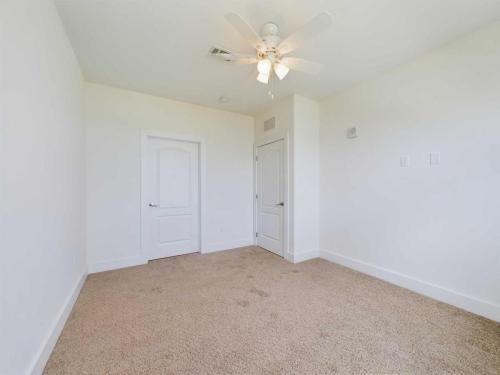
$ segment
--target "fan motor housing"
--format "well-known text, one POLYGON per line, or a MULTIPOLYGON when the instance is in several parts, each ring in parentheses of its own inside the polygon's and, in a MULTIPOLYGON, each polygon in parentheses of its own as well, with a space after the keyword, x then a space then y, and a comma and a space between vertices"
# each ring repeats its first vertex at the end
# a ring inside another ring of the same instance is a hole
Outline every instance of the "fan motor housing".
POLYGON ((261 33, 262 39, 265 43, 268 50, 272 49, 273 48, 277 48, 282 39, 278 36, 279 29, 277 25, 273 23, 265 23, 261 30, 261 33))

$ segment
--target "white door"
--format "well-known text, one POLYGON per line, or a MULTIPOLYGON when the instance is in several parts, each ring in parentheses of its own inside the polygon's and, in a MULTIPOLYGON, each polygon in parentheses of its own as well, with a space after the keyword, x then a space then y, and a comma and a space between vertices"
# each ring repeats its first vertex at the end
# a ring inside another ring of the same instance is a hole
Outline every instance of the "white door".
POLYGON ((284 153, 283 139, 257 148, 257 210, 257 245, 283 257, 283 249, 284 227, 283 223, 284 213, 284 153))
POLYGON ((199 147, 197 143, 170 140, 162 138, 148 137, 143 166, 144 170, 143 193, 143 211, 142 229, 144 253, 148 259, 155 259, 196 252, 200 251, 199 153, 199 147))

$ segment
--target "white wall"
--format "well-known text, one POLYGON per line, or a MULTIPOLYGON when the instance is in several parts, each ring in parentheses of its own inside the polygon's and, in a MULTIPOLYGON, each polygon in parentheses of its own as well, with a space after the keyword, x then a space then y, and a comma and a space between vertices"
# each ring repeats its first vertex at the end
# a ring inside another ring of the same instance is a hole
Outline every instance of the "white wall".
POLYGON ((1 218, 0 231, 2 259, 0 263, 0 374, 40 373, 70 309, 72 300, 86 272, 84 248, 84 129, 81 119, 81 73, 52 1, 44 0, 2 0, 0 4, 0 126, 0 200, 1 218))
POLYGON ((98 271, 143 262, 140 246, 140 187, 141 129, 160 131, 203 138, 206 146, 206 236, 202 240, 202 252, 233 248, 253 244, 253 130, 254 122, 251 117, 222 111, 94 84, 85 84, 85 113, 87 129, 87 251, 90 271, 98 271))
POLYGON ((319 246, 319 124, 319 106, 317 102, 300 96, 295 95, 294 106, 293 149, 294 156, 293 173, 294 216, 293 220, 294 246, 294 260, 297 261, 309 259, 318 256, 319 246))
POLYGON ((474 311, 500 320, 500 22, 370 81, 361 84, 341 94, 324 100, 321 105, 321 245, 327 257, 358 268, 474 311), (440 152, 441 165, 429 167, 429 152, 440 152), (346 129, 355 125, 359 127, 359 139, 346 139, 346 129), (412 160, 409 168, 400 168, 400 155, 408 155, 412 160))

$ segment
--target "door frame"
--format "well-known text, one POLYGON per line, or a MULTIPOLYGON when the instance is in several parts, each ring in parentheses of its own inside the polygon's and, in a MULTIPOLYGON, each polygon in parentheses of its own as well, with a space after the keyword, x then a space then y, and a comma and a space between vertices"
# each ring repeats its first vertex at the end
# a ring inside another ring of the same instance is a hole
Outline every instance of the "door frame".
POLYGON ((254 205, 254 245, 257 246, 257 239, 256 235, 258 227, 258 202, 257 198, 258 184, 257 157, 258 153, 258 148, 270 144, 280 141, 283 141, 283 146, 284 188, 283 196, 285 206, 283 212, 283 256, 285 259, 293 262, 293 254, 290 253, 290 246, 291 242, 290 235, 290 220, 294 208, 291 205, 290 178, 291 178, 289 157, 290 153, 290 139, 288 131, 284 136, 279 136, 275 138, 265 140, 254 144, 254 154, 253 158, 254 174, 254 193, 253 197, 254 205))
POLYGON ((140 202, 141 206, 140 215, 140 249, 141 257, 148 261, 150 260, 146 250, 146 246, 143 233, 146 222, 146 212, 149 201, 144 193, 148 177, 145 172, 146 155, 148 148, 148 138, 159 138, 172 141, 185 142, 193 143, 198 145, 198 164, 199 184, 198 188, 199 194, 199 245, 200 253, 204 253, 206 233, 206 209, 205 205, 206 201, 206 189, 205 140, 194 136, 154 130, 142 130, 141 132, 141 181, 140 202))

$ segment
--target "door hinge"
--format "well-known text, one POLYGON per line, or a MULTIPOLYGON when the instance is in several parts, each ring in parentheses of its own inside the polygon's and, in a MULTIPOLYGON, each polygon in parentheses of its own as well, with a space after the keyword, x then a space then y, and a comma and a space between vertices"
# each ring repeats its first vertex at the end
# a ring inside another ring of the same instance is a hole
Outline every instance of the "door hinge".
POLYGON ((258 199, 258 194, 257 195, 256 193, 255 198, 258 199))
POLYGON ((255 161, 258 161, 258 156, 255 156, 255 161))
POLYGON ((256 239, 258 237, 258 233, 256 231, 255 235, 256 239))

